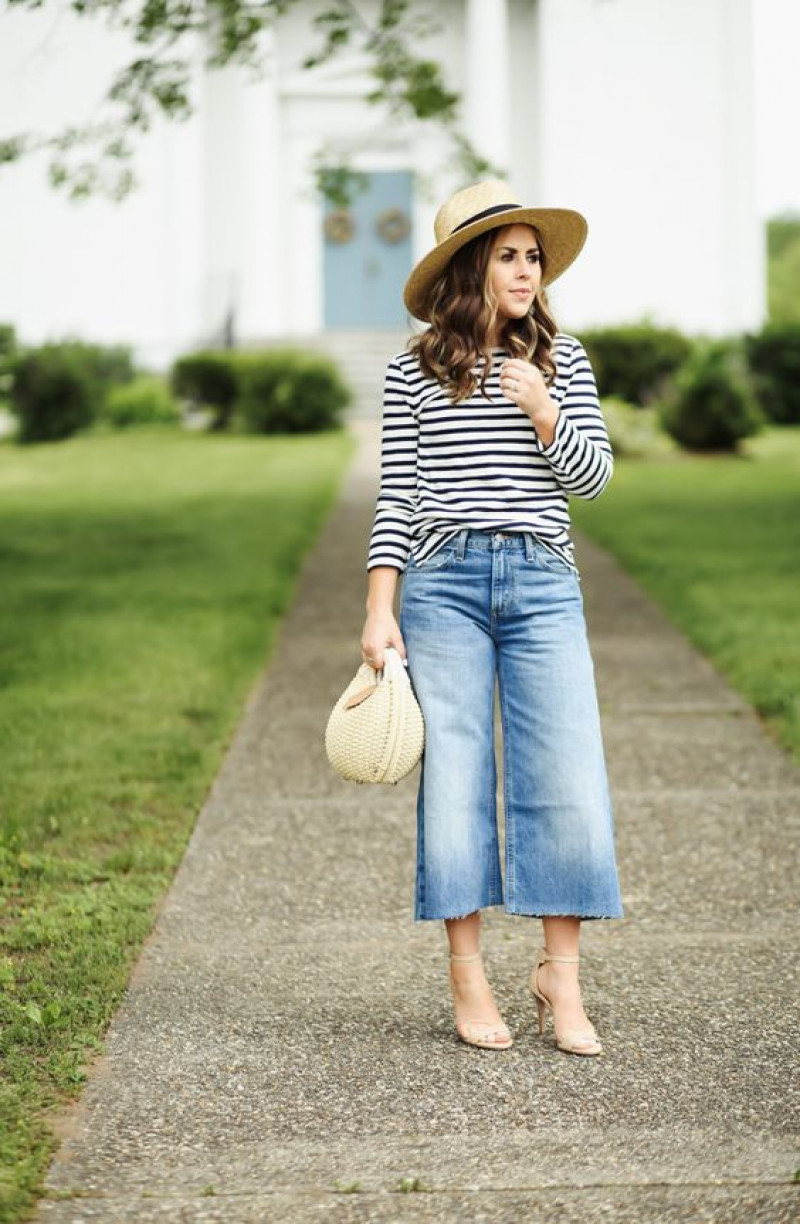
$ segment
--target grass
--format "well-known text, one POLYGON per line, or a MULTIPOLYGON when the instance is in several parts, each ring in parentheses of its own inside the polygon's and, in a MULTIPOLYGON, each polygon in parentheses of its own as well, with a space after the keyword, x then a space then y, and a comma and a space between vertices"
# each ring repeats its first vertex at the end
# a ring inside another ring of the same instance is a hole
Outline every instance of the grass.
POLYGON ((728 680, 760 713, 785 747, 800 758, 800 427, 771 428, 748 443, 742 457, 706 456, 620 461, 609 489, 596 502, 571 502, 575 524, 615 555, 644 588, 654 596, 684 633, 713 661, 728 680))
POLYGON ((291 599, 298 567, 327 513, 353 443, 345 432, 266 439, 150 431, 128 436, 96 436, 27 448, 0 444, 0 729, 3 756, 0 789, 0 1222, 15 1221, 35 1198, 54 1143, 48 1113, 78 1092, 124 990, 132 965, 185 849, 191 829, 258 674, 268 657, 276 625, 291 599))

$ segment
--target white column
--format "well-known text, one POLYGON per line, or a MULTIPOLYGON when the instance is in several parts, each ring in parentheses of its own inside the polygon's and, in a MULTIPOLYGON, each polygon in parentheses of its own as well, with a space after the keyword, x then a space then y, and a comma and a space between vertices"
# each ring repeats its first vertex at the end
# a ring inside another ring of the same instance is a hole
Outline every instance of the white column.
POLYGON ((212 339, 218 344, 227 313, 232 310, 237 331, 241 306, 241 272, 244 242, 245 147, 242 120, 242 70, 235 65, 219 69, 206 69, 203 93, 204 137, 204 177, 203 188, 205 268, 202 323, 205 343, 212 339))
POLYGON ((242 101, 242 134, 245 150, 243 202, 244 262, 241 272, 241 289, 239 339, 245 343, 280 334, 284 331, 281 254, 286 243, 285 224, 281 185, 284 177, 280 102, 277 85, 277 49, 273 31, 269 31, 269 70, 262 79, 244 85, 242 101))
POLYGON ((312 159, 319 145, 319 134, 303 130, 287 104, 284 108, 285 181, 282 186, 283 224, 280 249, 281 269, 279 276, 282 312, 281 334, 296 337, 319 334, 324 327, 324 252, 322 230, 324 203, 317 194, 312 169, 312 159))
POLYGON ((511 151, 511 100, 509 38, 507 0, 466 0, 465 13, 464 116, 467 134, 478 152, 510 175, 511 151))

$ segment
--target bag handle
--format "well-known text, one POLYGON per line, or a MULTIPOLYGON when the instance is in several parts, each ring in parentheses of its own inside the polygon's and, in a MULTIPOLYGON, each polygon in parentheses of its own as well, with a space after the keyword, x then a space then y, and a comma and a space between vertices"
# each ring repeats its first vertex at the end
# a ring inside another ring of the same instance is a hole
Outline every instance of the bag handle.
POLYGON ((384 649, 384 666, 380 669, 374 669, 376 677, 376 682, 380 683, 385 678, 387 667, 391 668, 391 674, 398 676, 405 674, 406 670, 406 664, 395 647, 388 644, 384 649))

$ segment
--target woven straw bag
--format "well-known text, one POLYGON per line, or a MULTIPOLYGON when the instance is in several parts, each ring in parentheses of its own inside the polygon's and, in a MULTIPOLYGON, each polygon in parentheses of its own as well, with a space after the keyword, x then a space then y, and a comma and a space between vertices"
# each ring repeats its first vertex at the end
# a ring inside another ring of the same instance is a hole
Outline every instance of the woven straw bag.
POLYGON ((379 672, 364 662, 336 703, 328 719, 325 735, 326 754, 331 765, 344 778, 351 781, 394 784, 412 770, 421 757, 424 746, 424 723, 422 713, 401 658, 395 648, 387 647, 384 652, 384 667, 379 672))

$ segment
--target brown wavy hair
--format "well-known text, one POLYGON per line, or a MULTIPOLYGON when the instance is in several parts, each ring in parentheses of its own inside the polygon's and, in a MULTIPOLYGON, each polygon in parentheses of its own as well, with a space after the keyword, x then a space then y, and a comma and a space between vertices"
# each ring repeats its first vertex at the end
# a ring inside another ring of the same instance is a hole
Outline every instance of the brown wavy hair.
MULTIPOLYGON (((456 252, 432 286, 428 300, 430 328, 409 341, 407 350, 417 354, 421 369, 427 376, 452 389, 454 403, 469 397, 478 385, 487 398, 486 381, 492 369, 491 338, 498 316, 498 305, 490 284, 489 271, 491 253, 500 230, 509 227, 496 227, 468 242, 456 252), (472 368, 484 357, 480 380, 476 379, 472 368)), ((555 379, 556 367, 551 352, 558 326, 550 310, 545 290, 539 287, 529 312, 521 319, 507 319, 500 332, 499 343, 515 358, 527 359, 541 370, 546 386, 550 387, 555 379)), ((543 276, 547 266, 547 255, 537 231, 537 235, 543 276)))

